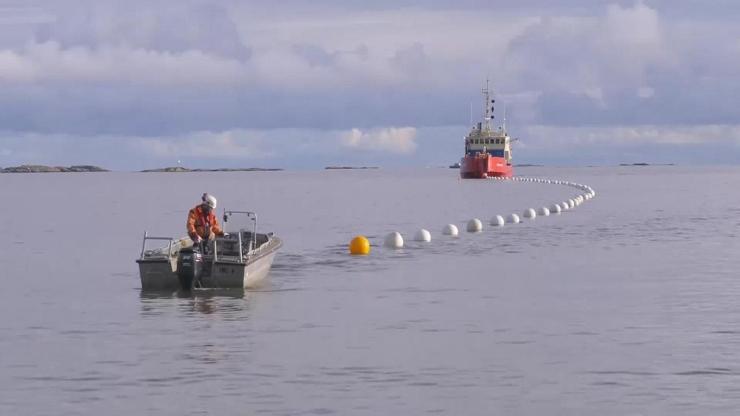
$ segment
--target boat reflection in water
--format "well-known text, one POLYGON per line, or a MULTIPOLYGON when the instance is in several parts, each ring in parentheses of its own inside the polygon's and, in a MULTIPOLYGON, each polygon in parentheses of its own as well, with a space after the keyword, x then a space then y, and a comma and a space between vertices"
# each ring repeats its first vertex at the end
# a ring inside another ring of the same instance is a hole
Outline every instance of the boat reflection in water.
POLYGON ((243 289, 213 289, 193 291, 183 290, 169 291, 140 290, 141 312, 143 316, 158 316, 175 311, 189 315, 195 313, 208 315, 212 314, 221 315, 227 318, 244 318, 251 305, 256 299, 248 296, 249 292, 243 289))

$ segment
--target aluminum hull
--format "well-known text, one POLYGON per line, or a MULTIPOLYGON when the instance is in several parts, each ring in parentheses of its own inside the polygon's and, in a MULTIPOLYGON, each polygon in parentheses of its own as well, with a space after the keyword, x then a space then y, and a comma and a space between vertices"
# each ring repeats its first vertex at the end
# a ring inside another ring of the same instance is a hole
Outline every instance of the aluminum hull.
MULTIPOLYGON (((223 288, 229 288, 248 289, 260 286, 267 278, 278 249, 282 246, 282 241, 277 237, 270 235, 264 235, 267 241, 244 258, 240 259, 236 257, 230 258, 226 256, 219 257, 205 256, 206 265, 204 273, 199 281, 198 288, 208 289, 223 288)), ((174 291, 182 288, 178 277, 177 262, 178 250, 174 250, 167 256, 152 257, 148 258, 144 257, 137 260, 139 267, 142 290, 161 291, 174 291)))

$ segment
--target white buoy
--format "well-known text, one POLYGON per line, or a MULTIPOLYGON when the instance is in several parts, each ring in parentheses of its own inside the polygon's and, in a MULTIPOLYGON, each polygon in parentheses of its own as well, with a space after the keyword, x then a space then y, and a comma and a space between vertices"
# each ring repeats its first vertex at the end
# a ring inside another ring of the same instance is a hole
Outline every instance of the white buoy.
POLYGON ((527 208, 523 213, 523 217, 526 218, 532 219, 536 218, 537 215, 535 210, 531 208, 527 208))
POLYGON ((543 216, 549 216, 550 214, 550 210, 546 207, 541 207, 539 210, 538 215, 543 216))
POLYGON ((569 210, 570 208, 569 203, 566 201, 565 201, 560 204, 562 208, 563 211, 569 210))
POLYGON ((418 242, 430 242, 431 240, 431 234, 428 230, 424 229, 419 229, 416 233, 414 237, 414 240, 418 242))
POLYGON ((500 215, 497 215, 490 220, 490 225, 495 226, 504 226, 505 222, 504 218, 500 215))
POLYGON ((516 214, 510 214, 507 218, 507 222, 512 224, 516 224, 520 223, 520 219, 518 215, 516 214))
POLYGON ((403 247, 404 243, 403 238, 399 232, 392 232, 387 235, 384 241, 384 246, 388 248, 398 249, 403 247))
POLYGON ((454 236, 458 236, 458 227, 453 224, 447 224, 443 229, 443 231, 442 231, 444 235, 454 236))
POLYGON ((575 206, 575 201, 572 199, 570 199, 567 201, 570 209, 573 209, 575 206))
POLYGON ((551 205, 550 209, 551 213, 556 214, 560 214, 562 210, 559 204, 555 203, 556 204, 551 205))
POLYGON ((467 224, 467 231, 473 233, 482 231, 482 223, 479 219, 475 218, 470 220, 469 220, 467 224))

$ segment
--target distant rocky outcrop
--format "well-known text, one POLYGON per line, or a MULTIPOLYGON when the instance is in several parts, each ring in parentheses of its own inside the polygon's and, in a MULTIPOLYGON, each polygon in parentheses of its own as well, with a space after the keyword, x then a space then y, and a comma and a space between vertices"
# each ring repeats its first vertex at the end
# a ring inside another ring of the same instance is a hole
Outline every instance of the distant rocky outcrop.
POLYGON ((155 173, 159 172, 166 173, 194 172, 231 172, 254 171, 281 171, 284 169, 274 168, 228 168, 206 169, 192 169, 184 167, 178 166, 173 167, 169 167, 153 169, 142 170, 141 172, 148 173, 155 173))
POLYGON ((149 173, 150 172, 190 172, 191 170, 186 168, 177 166, 178 167, 169 167, 153 169, 143 170, 141 172, 149 173))
POLYGON ((41 165, 20 165, 22 166, 8 167, 0 170, 0 173, 56 173, 79 172, 107 172, 109 171, 98 166, 86 165, 75 165, 68 167, 51 166, 41 165))

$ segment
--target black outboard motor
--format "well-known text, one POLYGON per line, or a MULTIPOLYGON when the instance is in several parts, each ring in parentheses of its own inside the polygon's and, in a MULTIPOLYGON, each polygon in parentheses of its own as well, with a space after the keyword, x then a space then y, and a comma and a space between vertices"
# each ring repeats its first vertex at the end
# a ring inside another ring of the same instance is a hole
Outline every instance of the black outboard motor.
POLYGON ((177 272, 178 270, 178 277, 182 289, 188 291, 200 284, 200 279, 203 272, 203 255, 201 246, 198 244, 191 247, 180 250, 178 257, 177 272))

